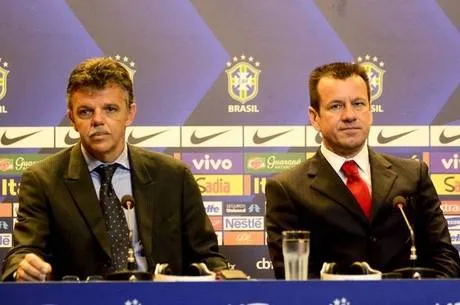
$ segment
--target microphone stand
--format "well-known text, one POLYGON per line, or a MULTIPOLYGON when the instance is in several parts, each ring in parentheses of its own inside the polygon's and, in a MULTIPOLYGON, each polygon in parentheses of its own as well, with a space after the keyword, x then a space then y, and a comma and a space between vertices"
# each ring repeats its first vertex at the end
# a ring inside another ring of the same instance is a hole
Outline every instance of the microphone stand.
POLYGON ((403 278, 419 279, 426 278, 434 278, 441 277, 444 275, 442 273, 434 269, 430 268, 418 267, 416 266, 417 258, 417 254, 415 242, 415 235, 411 225, 403 209, 407 206, 407 202, 405 198, 401 196, 396 196, 393 200, 393 206, 399 208, 410 234, 411 243, 410 254, 409 258, 411 267, 401 268, 395 270, 391 273, 397 273, 403 278))
POLYGON ((410 254, 409 259, 413 268, 415 268, 416 267, 417 255, 415 243, 415 235, 411 225, 403 209, 403 204, 398 202, 397 206, 400 210, 410 234, 411 243, 410 254))

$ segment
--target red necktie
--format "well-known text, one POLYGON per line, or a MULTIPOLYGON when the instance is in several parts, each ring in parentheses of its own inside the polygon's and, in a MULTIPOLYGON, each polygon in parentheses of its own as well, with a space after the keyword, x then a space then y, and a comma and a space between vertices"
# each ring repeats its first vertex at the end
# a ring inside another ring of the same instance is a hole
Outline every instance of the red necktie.
POLYGON ((346 161, 342 166, 341 170, 344 174, 347 179, 346 185, 354 196, 357 201, 358 202, 367 218, 370 219, 371 213, 371 196, 367 185, 364 180, 360 177, 357 165, 352 159, 351 161, 346 161))

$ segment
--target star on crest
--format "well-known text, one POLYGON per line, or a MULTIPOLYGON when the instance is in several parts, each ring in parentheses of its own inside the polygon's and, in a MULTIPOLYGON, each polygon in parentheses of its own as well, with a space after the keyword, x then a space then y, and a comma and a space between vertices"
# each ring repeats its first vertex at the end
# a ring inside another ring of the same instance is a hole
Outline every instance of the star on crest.
POLYGON ((7 61, 3 61, 5 62, 1 63, 2 62, 2 58, 0 58, 0 62, 1 66, 2 66, 6 69, 8 66, 9 65, 7 61))
POLYGON ((231 61, 228 61, 226 64, 227 67, 231 67, 234 62, 235 63, 236 63, 241 60, 242 61, 246 61, 252 64, 252 62, 255 67, 259 67, 260 66, 260 62, 259 61, 255 61, 255 58, 252 56, 247 57, 245 54, 240 55, 242 56, 238 56, 240 57, 234 56, 232 59, 233 63, 231 61))
MULTIPOLYGON (((118 54, 117 53, 114 57, 114 59, 124 66, 128 71, 132 80, 134 81, 134 75, 136 71, 135 62, 132 60, 127 56, 122 56, 118 54)), ((109 58, 111 58, 112 59, 111 55, 109 58)))
POLYGON ((364 60, 362 56, 357 57, 357 62, 360 63, 364 61, 371 62, 371 61, 373 62, 380 67, 383 68, 385 64, 384 63, 383 61, 379 61, 378 57, 376 56, 371 57, 371 56, 367 54, 364 56, 364 60))

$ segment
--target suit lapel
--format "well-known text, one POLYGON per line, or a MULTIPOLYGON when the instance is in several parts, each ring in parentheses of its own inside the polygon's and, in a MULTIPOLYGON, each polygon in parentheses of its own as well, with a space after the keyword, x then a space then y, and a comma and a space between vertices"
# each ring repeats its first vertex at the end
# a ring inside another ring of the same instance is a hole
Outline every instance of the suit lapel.
POLYGON ((157 173, 152 161, 147 165, 144 158, 135 146, 128 145, 131 170, 131 176, 134 200, 135 198, 136 219, 140 237, 144 248, 144 254, 148 261, 149 266, 153 266, 153 262, 151 261, 153 250, 153 224, 154 206, 155 200, 159 200, 156 195, 155 180, 157 173))
POLYGON ((82 214, 99 243, 108 256, 111 257, 111 249, 107 234, 105 222, 102 209, 97 198, 87 165, 82 154, 80 144, 76 144, 71 151, 68 169, 65 177, 64 178, 70 192, 82 214))
POLYGON ((368 221, 356 200, 352 194, 334 170, 321 153, 319 149, 311 160, 311 164, 308 171, 309 177, 313 179, 311 187, 322 193, 326 197, 334 201, 342 206, 359 221, 364 224, 368 224, 368 221))
POLYGON ((380 155, 371 150, 369 150, 370 165, 371 169, 372 189, 372 219, 374 219, 379 210, 384 203, 388 201, 388 197, 392 189, 394 184, 397 177, 397 173, 391 170, 391 163, 390 163, 380 155))

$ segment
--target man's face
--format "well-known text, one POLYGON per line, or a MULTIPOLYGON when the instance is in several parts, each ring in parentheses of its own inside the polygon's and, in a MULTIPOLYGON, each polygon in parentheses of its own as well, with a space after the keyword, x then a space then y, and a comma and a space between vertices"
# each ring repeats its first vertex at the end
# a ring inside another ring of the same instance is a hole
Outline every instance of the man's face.
POLYGON ((341 156, 347 157, 351 157, 357 154, 363 146, 368 136, 370 127, 373 119, 367 94, 367 90, 365 82, 361 77, 354 75, 344 80, 337 79, 330 77, 326 77, 321 79, 318 84, 318 91, 320 98, 319 113, 310 106, 309 113, 310 121, 316 130, 321 132, 323 139, 323 144, 330 150, 341 156))
POLYGON ((118 85, 110 85, 101 90, 80 90, 73 93, 71 97, 71 108, 68 112, 69 119, 72 121, 75 130, 79 132, 82 144, 89 154, 103 162, 113 162, 120 155, 124 148, 125 128, 133 122, 136 111, 136 106, 133 102, 128 108, 126 99, 127 95, 118 85))

